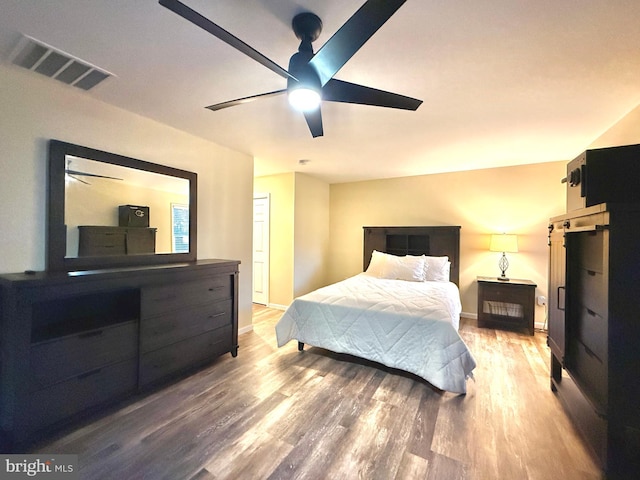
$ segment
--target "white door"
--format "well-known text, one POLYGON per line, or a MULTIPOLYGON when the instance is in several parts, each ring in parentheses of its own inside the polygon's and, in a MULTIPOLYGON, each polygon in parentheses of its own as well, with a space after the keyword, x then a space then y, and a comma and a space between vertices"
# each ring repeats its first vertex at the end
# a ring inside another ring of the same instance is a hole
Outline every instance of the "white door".
POLYGON ((268 294, 269 278, 269 218, 270 202, 269 193, 264 194, 254 194, 253 207, 253 290, 252 302, 267 305, 269 300, 268 294))

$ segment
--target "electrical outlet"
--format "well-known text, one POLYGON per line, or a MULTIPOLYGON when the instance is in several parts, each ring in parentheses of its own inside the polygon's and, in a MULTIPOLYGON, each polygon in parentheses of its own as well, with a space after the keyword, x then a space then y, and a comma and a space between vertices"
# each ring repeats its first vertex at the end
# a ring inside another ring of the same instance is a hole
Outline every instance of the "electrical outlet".
POLYGON ((537 297, 537 304, 540 306, 545 306, 547 303, 547 299, 545 296, 541 295, 537 297))

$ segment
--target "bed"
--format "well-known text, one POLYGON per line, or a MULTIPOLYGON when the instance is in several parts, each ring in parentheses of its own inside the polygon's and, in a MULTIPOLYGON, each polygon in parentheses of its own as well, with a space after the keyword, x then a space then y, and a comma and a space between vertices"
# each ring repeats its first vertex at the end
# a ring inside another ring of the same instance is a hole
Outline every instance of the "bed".
POLYGON ((476 365, 473 356, 458 333, 461 305, 458 287, 459 277, 459 227, 364 227, 363 272, 352 277, 296 298, 286 310, 276 326, 277 343, 280 348, 292 340, 298 340, 299 351, 306 344, 339 353, 345 353, 418 375, 440 390, 462 394, 466 393, 466 383, 476 365))

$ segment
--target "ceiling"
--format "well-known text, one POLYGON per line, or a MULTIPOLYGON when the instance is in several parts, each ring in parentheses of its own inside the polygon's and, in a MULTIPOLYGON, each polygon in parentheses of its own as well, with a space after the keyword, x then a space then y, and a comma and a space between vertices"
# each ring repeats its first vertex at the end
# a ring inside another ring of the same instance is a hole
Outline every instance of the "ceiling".
MULTIPOLYGON (((489 2, 408 0, 338 73, 336 78, 425 100, 416 112, 329 102, 323 104, 324 137, 312 138, 302 115, 292 110, 282 95, 214 112, 204 109, 206 105, 285 88, 286 80, 151 0, 88 1, 84 0, 0 0, 0 59, 6 63, 23 33, 112 73, 113 77, 84 94, 254 156, 256 175, 301 171, 333 183, 572 159, 640 102, 640 2, 633 0, 495 0, 489 2)), ((323 18, 324 30, 314 45, 316 51, 365 1, 361 0, 182 0, 190 6, 285 68, 299 44, 290 27, 291 17, 302 11, 311 11, 323 18)))

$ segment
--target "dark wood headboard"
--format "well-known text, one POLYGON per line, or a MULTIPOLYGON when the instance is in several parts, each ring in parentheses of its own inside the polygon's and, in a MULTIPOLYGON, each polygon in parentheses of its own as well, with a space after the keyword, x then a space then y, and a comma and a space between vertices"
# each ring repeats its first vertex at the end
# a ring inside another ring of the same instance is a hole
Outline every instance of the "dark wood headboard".
POLYGON ((402 227, 370 227, 364 226, 364 245, 363 272, 369 265, 373 250, 401 256, 408 255, 448 256, 451 263, 450 280, 459 286, 460 260, 460 226, 424 226, 402 227))

